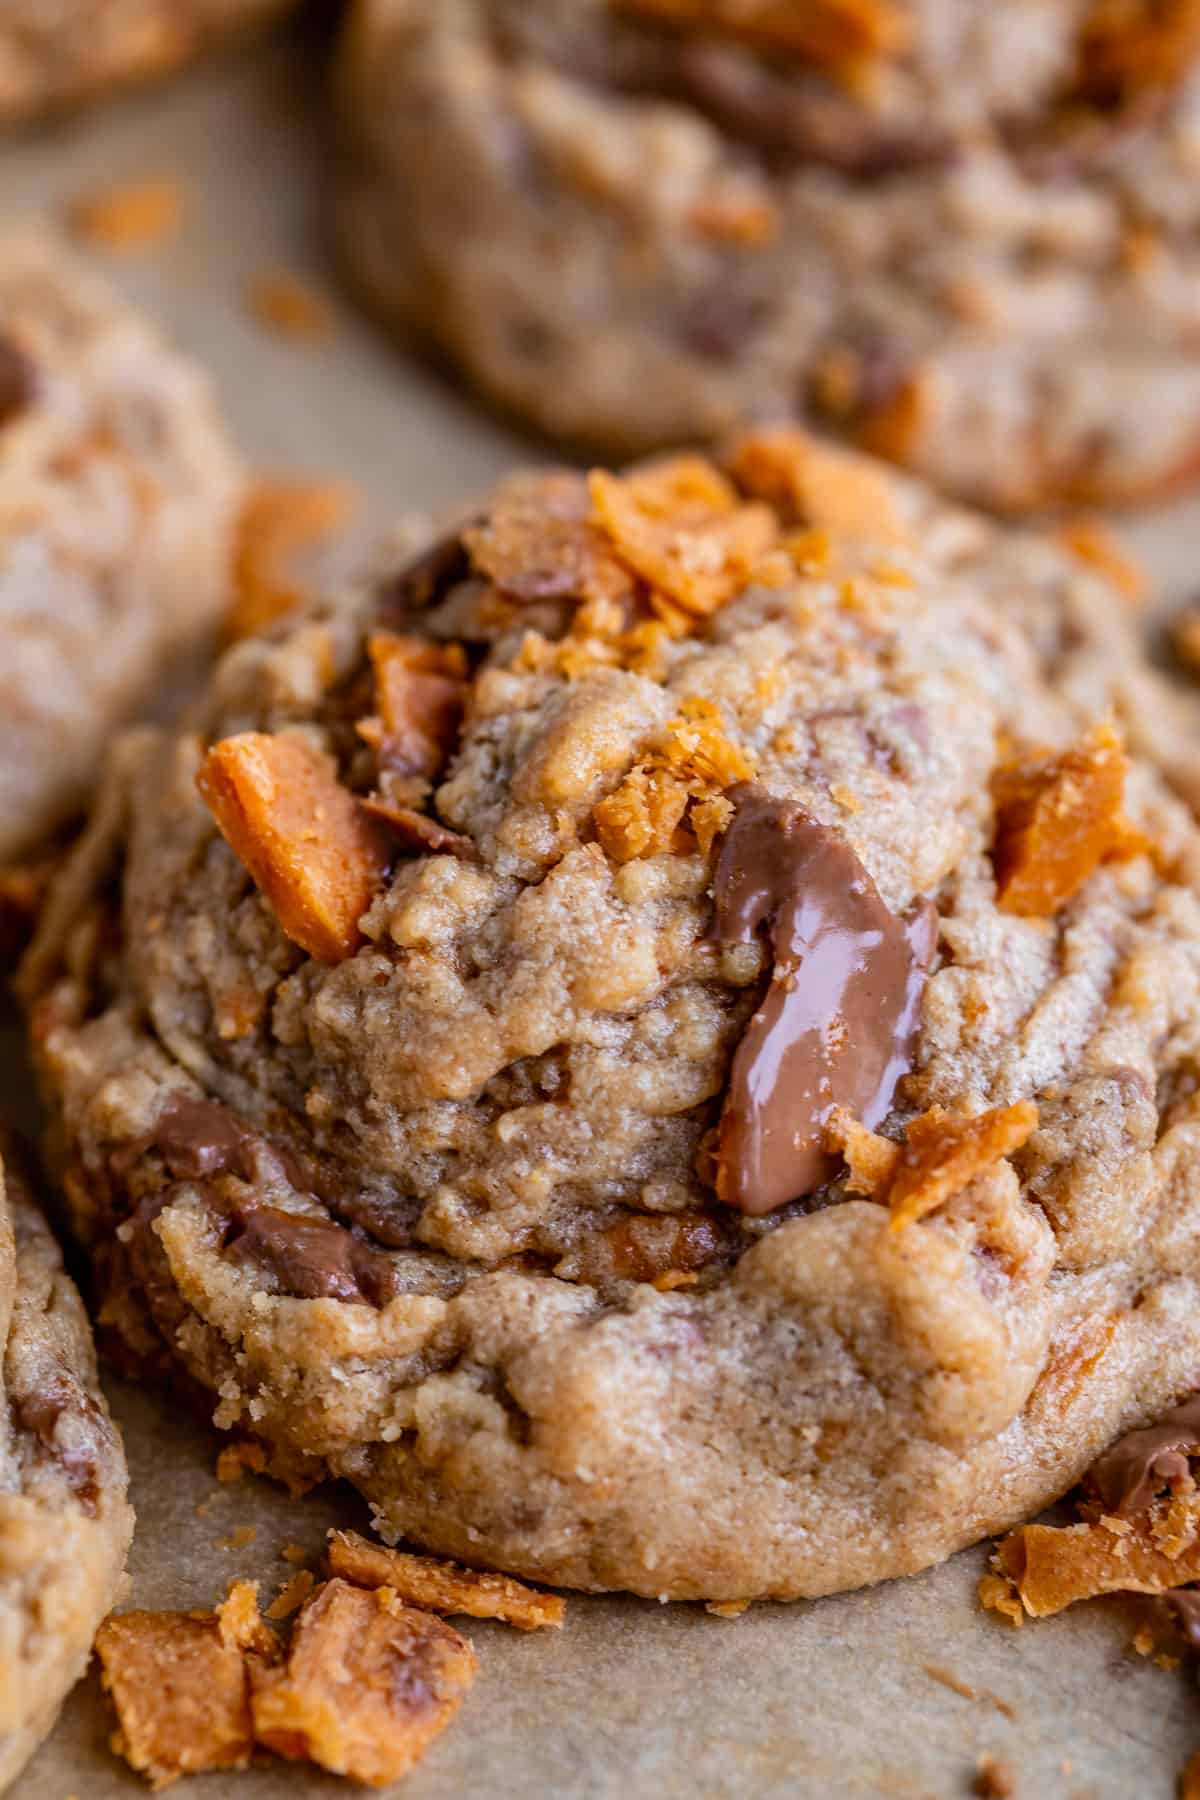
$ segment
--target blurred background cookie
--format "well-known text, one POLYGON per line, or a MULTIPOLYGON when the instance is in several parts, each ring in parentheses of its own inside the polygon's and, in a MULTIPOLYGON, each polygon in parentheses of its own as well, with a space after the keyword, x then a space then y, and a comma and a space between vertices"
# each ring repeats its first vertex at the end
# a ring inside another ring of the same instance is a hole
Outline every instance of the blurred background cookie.
POLYGON ((73 107, 111 90, 165 76, 232 34, 284 12, 296 0, 0 0, 0 125, 73 107))
POLYGON ((209 634, 229 596, 230 549, 242 492, 241 471, 215 410, 205 376, 178 355, 49 234, 31 226, 0 235, 0 637, 0 861, 22 853, 68 819, 85 799, 113 727, 150 697, 164 669, 209 634))
POLYGON ((340 81, 343 147, 338 224, 347 267, 382 315, 425 334, 495 398, 553 434, 622 453, 721 430, 742 417, 804 416, 915 469, 956 494, 1000 509, 1135 498, 1167 491, 1200 469, 1200 22, 1187 0, 1113 6, 1109 0, 825 0, 813 7, 735 0, 357 0, 343 49, 340 81))

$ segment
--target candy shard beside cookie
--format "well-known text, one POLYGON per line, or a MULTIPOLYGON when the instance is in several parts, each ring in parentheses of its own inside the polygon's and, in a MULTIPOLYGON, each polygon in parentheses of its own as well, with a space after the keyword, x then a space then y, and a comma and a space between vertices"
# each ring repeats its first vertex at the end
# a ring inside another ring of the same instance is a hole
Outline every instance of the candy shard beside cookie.
POLYGON ((269 1469, 299 1486, 330 1471, 364 1490, 384 1536, 557 1585, 719 1601, 821 1593, 918 1569, 1060 1495, 1122 1420, 1176 1400, 1197 1365, 1200 1325, 1184 1270, 1198 1236, 1190 1071, 1200 1010, 1200 839, 1186 800, 1200 795, 1193 713, 1142 660, 1130 611, 1103 569, 1053 539, 991 524, 854 455, 778 430, 746 434, 716 461, 687 454, 589 478, 564 470, 514 477, 414 562, 398 561, 332 606, 232 649, 186 724, 128 738, 74 861, 57 883, 22 984, 72 1218, 130 1350, 209 1389, 218 1426, 257 1441, 269 1469))

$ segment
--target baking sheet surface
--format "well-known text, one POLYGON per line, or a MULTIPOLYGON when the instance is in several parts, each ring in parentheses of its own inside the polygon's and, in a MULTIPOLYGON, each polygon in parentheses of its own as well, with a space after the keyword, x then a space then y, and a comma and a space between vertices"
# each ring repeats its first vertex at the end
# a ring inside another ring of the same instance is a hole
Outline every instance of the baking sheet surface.
MULTIPOLYGON (((977 1755, 986 1750, 1013 1763, 1019 1800, 1168 1800, 1182 1762, 1200 1742, 1200 1699, 1191 1673, 1165 1673, 1131 1651, 1128 1615, 1104 1603, 1016 1632, 977 1613, 973 1591, 985 1554, 977 1549, 920 1578, 818 1603, 753 1608, 736 1621, 629 1600, 571 1600, 566 1631, 526 1637, 497 1626, 472 1626, 482 1673, 459 1718, 404 1787, 409 1800, 548 1794, 627 1800, 642 1796, 812 1796, 814 1800, 947 1800, 970 1793, 977 1755), (969 1699, 927 1672, 931 1666, 979 1695, 969 1699)), ((404 511, 442 508, 468 498, 514 461, 546 452, 481 414, 443 378, 401 355, 339 298, 323 253, 320 219, 321 78, 312 50, 277 44, 35 138, 0 145, 0 221, 62 208, 80 195, 143 175, 181 176, 193 202, 189 227, 171 249, 106 262, 112 278, 212 368, 226 412, 249 455, 266 469, 350 478, 366 496, 359 539, 404 511), (264 333, 245 305, 249 281, 276 268, 299 272, 334 294, 338 324, 329 342, 305 347, 264 333)), ((278 1555, 285 1542, 318 1549, 329 1524, 364 1523, 356 1497, 337 1487, 295 1502, 259 1478, 219 1487, 213 1473, 217 1440, 158 1397, 111 1383, 129 1448, 139 1523, 132 1558, 132 1603, 148 1607, 211 1606, 234 1575, 259 1578, 265 1603, 293 1570, 278 1555), (239 1525, 256 1528, 253 1544, 220 1548, 239 1525)), ((15 1800, 128 1800, 142 1785, 105 1747, 109 1722, 93 1673, 70 1700, 57 1730, 13 1790, 15 1800)), ((1125 533, 1173 600, 1200 591, 1200 503, 1142 518, 1125 533)), ((276 1763, 243 1775, 207 1775, 194 1790, 201 1800, 303 1800, 352 1790, 297 1766, 276 1763)), ((11 1037, 5 1041, 8 1107, 19 1120, 29 1116, 11 1037)))

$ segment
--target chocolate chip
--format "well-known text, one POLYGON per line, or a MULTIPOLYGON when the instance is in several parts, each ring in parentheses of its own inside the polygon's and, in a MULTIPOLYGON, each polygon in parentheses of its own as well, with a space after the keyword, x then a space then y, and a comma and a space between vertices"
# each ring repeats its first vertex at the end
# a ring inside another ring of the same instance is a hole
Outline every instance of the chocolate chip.
POLYGON ((1097 1460, 1089 1475, 1107 1510, 1123 1516, 1146 1510, 1160 1490, 1189 1473, 1189 1457, 1200 1454, 1200 1393, 1166 1413, 1154 1424, 1127 1433, 1097 1460))
POLYGON ((98 1452, 99 1412, 94 1400, 65 1373, 51 1376, 34 1392, 12 1397, 14 1420, 17 1428, 34 1436, 47 1456, 57 1464, 84 1510, 93 1515, 98 1494, 98 1452), (61 1430, 64 1420, 73 1428, 61 1430))
POLYGON ((735 1053, 717 1138, 717 1196, 747 1214, 764 1214, 812 1192, 830 1177, 834 1164, 823 1147, 823 1127, 834 1107, 844 1107, 870 1128, 885 1118, 900 1078, 911 1067, 926 976, 936 943, 937 914, 925 901, 906 920, 890 913, 850 843, 796 806, 748 783, 730 792, 737 808, 722 845, 715 880, 716 932, 723 945, 747 944, 765 930, 772 951, 773 975, 735 1053))
POLYGON ((393 627, 402 626, 415 613, 426 610, 445 594, 448 589, 469 574, 469 561, 460 529, 440 537, 380 587, 377 600, 377 616, 380 622, 393 627))
POLYGON ((179 1095, 170 1101, 155 1126, 151 1144, 163 1157, 173 1175, 180 1180, 206 1180, 227 1172, 249 1181, 254 1175, 253 1152, 257 1141, 255 1135, 244 1127, 229 1109, 215 1102, 179 1095))
POLYGON ((382 1305, 395 1294, 392 1260, 335 1223, 292 1213, 260 1204, 242 1215, 240 1231, 226 1251, 234 1261, 253 1262, 272 1273, 287 1294, 302 1298, 330 1298, 345 1302, 382 1305))

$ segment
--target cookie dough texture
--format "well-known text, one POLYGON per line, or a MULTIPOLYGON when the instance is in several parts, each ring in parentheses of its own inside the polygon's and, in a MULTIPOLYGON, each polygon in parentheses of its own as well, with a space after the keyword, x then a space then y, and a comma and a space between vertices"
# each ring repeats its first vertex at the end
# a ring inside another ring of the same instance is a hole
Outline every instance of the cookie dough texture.
POLYGON ((445 350, 487 393, 552 434, 622 454, 722 431, 747 417, 818 420, 973 502, 1004 509, 1133 498, 1178 486, 1200 467, 1200 71, 1188 8, 1114 8, 1068 0, 906 0, 893 6, 801 8, 572 0, 358 0, 346 34, 340 76, 344 143, 338 221, 347 267, 372 306, 445 350), (849 60, 837 33, 841 14, 867 34, 849 60), (829 41, 788 24, 825 15, 829 41))
POLYGON ((51 1235, 22 1178, 11 1164, 0 1178, 0 1546, 0 1791, 12 1781, 52 1726, 61 1701, 85 1668, 97 1626, 120 1595, 134 1517, 127 1500, 124 1451, 99 1386, 89 1323, 51 1235))
POLYGON ((566 473, 516 479, 414 568, 399 560, 335 610, 227 654, 199 711, 178 731, 140 731, 124 741, 87 837, 55 891, 22 979, 53 1124, 50 1147, 129 1360, 207 1389, 217 1425, 264 1442, 277 1472, 302 1482, 330 1469, 363 1489, 385 1534, 566 1586, 715 1599, 816 1594, 917 1570, 1060 1495, 1115 1432, 1191 1387, 1200 1354, 1197 1066, 1200 1058, 1200 843, 1181 792, 1195 791, 1196 751, 1172 693, 1140 660, 1133 616, 1104 578, 1045 537, 988 524, 859 458, 787 438, 737 456, 743 481, 778 498, 727 523, 759 546, 741 573, 694 498, 724 491, 694 465, 614 484, 566 473), (935 1104, 963 1114, 1035 1099, 1041 1120, 1029 1144, 903 1232, 835 1175, 816 1195, 753 1220, 717 1202, 706 1157, 733 1053, 761 990, 762 952, 714 942, 711 892, 725 781, 747 770, 852 845, 892 912, 932 898, 941 924, 913 1059, 885 1132, 935 1104), (422 799, 432 850, 400 833, 346 955, 320 963, 289 940, 196 790, 208 747, 247 732, 328 753, 344 791, 370 788, 379 721, 367 645, 383 629, 467 644, 472 660, 461 738, 422 799), (997 904, 990 776, 1014 745, 1061 748, 1104 713, 1117 719, 1134 754, 1124 804, 1154 847, 1103 863, 1053 919, 1019 917, 997 904), (630 574, 607 527, 644 479, 670 585, 725 602, 689 619, 630 574), (610 799, 637 770, 687 770, 698 799, 690 827, 635 837, 610 799))
POLYGON ((108 734, 138 706, 152 700, 159 673, 203 640, 228 600, 231 539, 241 488, 240 470, 200 371, 170 349, 54 238, 32 227, 0 235, 0 629, 5 651, 0 676, 0 860, 20 853, 79 809, 91 788, 108 734))
POLYGON ((0 0, 0 126, 68 109, 113 90, 165 77, 224 39, 283 12, 293 0, 0 0))

